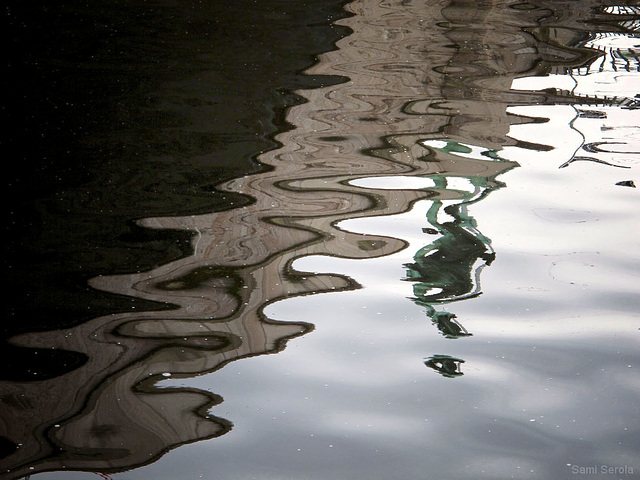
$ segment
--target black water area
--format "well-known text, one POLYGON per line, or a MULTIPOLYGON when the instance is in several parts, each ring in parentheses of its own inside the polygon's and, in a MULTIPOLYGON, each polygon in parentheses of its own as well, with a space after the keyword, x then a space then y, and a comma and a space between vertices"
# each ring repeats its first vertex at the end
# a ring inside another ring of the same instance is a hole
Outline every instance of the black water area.
MULTIPOLYGON (((328 51, 348 30, 331 22, 346 15, 340 2, 166 2, 135 2, 65 2, 57 6, 30 2, 7 6, 4 18, 8 42, 3 109, 6 121, 2 137, 7 163, 5 239, 5 320, 2 325, 3 339, 21 332, 68 327, 100 315, 137 308, 151 309, 166 308, 164 304, 103 293, 87 287, 86 280, 94 276, 144 270, 190 254, 192 233, 167 230, 155 231, 138 227, 133 221, 150 216, 188 215, 237 207, 253 201, 246 196, 215 190, 216 183, 266 169, 255 160, 256 155, 277 145, 272 135, 287 127, 285 109, 302 101, 293 91, 342 82, 342 77, 303 74, 318 53, 328 51)), ((84 359, 72 353, 13 348, 3 345, 2 377, 11 380, 29 380, 58 375, 84 359)))

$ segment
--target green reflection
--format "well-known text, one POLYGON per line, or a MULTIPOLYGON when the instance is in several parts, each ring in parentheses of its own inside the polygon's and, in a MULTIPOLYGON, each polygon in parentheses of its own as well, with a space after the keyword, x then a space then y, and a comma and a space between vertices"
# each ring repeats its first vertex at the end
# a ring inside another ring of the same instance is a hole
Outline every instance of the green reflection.
POLYGON ((424 360, 425 365, 433 369, 445 377, 450 378, 458 377, 464 375, 460 370, 461 364, 466 362, 464 360, 446 355, 434 355, 424 360))
MULTIPOLYGON (((496 174, 490 176, 438 175, 428 176, 434 183, 434 190, 453 192, 458 200, 435 199, 425 215, 428 225, 422 229, 425 234, 437 237, 417 251, 413 257, 413 262, 405 264, 406 274, 405 281, 413 282, 413 302, 424 308, 432 323, 446 339, 455 339, 473 336, 457 319, 456 314, 442 309, 444 305, 461 300, 475 298, 481 294, 479 278, 482 268, 492 263, 496 256, 489 239, 477 229, 477 221, 469 214, 468 206, 484 198, 492 191, 503 185, 495 179, 496 174), (462 190, 458 187, 462 180, 466 189, 462 190)), ((435 355, 426 360, 425 364, 444 376, 452 378, 461 375, 460 366, 464 360, 446 355, 435 355)), ((468 156, 476 150, 471 146, 448 140, 428 147, 436 157, 443 154, 468 156)), ((499 163, 503 161, 495 149, 485 149, 477 161, 483 163, 492 160, 499 163)), ((501 173, 511 168, 512 164, 506 164, 501 173)))

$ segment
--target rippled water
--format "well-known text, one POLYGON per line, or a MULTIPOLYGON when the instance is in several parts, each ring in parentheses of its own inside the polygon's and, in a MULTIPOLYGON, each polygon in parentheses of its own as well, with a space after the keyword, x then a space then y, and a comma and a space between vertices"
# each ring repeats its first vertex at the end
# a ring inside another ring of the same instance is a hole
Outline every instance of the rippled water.
POLYGON ((321 2, 183 6, 164 4, 126 6, 127 15, 83 7, 30 11, 24 31, 33 31, 39 18, 59 20, 51 29, 69 42, 50 60, 40 48, 27 49, 26 73, 40 72, 49 96, 27 102, 29 135, 43 137, 23 155, 40 163, 23 165, 9 187, 13 197, 9 271, 14 293, 5 322, 6 356, 0 385, 2 478, 243 479, 486 479, 637 478, 640 471, 639 366, 640 221, 637 214, 640 161, 638 27, 640 7, 606 1, 355 1, 346 4, 321 2), (93 46, 74 43, 73 29, 102 32, 93 46))

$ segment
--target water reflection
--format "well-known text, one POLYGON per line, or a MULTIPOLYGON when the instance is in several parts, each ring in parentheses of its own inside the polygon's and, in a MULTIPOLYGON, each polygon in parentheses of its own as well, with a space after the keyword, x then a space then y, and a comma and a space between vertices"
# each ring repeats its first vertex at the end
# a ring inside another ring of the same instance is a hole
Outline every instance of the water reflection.
POLYGON ((456 378, 465 374, 461 371, 461 364, 465 363, 464 360, 446 355, 434 355, 424 361, 425 365, 447 378, 456 378))
MULTIPOLYGON (((338 49, 322 55, 309 74, 328 77, 349 77, 345 83, 295 92, 307 102, 290 108, 286 118, 292 127, 275 137, 280 146, 257 157, 266 171, 222 182, 217 190, 253 200, 237 208, 191 215, 146 217, 136 223, 141 228, 191 233, 191 254, 139 273, 95 276, 89 285, 98 291, 160 303, 169 308, 102 315, 72 328, 15 335, 11 343, 27 348, 68 352, 68 371, 50 373, 43 381, 3 383, 6 468, 11 479, 38 471, 72 469, 117 472, 152 462, 174 446, 227 434, 232 421, 214 414, 222 399, 214 393, 194 389, 161 386, 161 379, 190 377, 212 372, 237 359, 282 351, 288 341, 314 329, 307 321, 283 322, 265 315, 267 305, 298 296, 359 289, 357 282, 341 273, 297 271, 292 263, 303 256, 328 256, 363 260, 393 254, 410 245, 390 232, 357 233, 340 226, 344 220, 395 215, 409 211, 418 201, 429 203, 423 229, 425 241, 406 265, 406 281, 413 284, 413 298, 441 334, 452 340, 473 336, 450 310, 454 303, 481 295, 480 272, 497 258, 490 241, 480 231, 468 208, 502 186, 497 177, 518 165, 500 155, 506 147, 542 151, 554 148, 543 140, 524 141, 509 135, 513 126, 545 123, 544 118, 513 113, 512 107, 561 104, 579 106, 587 113, 590 106, 637 107, 632 97, 595 97, 560 88, 511 88, 516 80, 570 72, 632 69, 634 57, 621 50, 601 56, 583 30, 586 20, 601 21, 602 28, 622 32, 632 12, 599 8, 602 2, 591 1, 569 6, 540 0, 528 2, 431 2, 425 3, 356 1, 347 6, 353 16, 340 22, 355 32, 338 43, 338 49), (420 188, 410 183, 416 180, 427 182, 420 188)), ((436 353, 423 360, 426 366, 449 378, 463 376, 464 359, 436 353)), ((582 149, 596 156, 611 152, 603 147, 617 142, 598 140, 585 142, 582 149)), ((602 119, 594 112, 580 117, 602 119)), ((575 155, 562 167, 582 157, 575 155)))

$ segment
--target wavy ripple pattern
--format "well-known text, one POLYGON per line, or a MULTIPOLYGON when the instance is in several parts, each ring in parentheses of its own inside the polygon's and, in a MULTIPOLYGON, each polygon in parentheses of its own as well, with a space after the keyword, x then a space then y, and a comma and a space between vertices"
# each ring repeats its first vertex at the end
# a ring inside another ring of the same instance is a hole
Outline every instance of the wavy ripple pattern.
MULTIPOLYGON (((432 2, 355 0, 346 7, 353 15, 338 22, 354 32, 337 43, 336 50, 323 54, 309 74, 348 77, 342 84, 295 92, 307 101, 290 109, 286 117, 292 128, 277 135, 280 148, 262 153, 257 159, 270 170, 217 185, 219 190, 242 194, 254 200, 243 207, 196 216, 145 218, 138 223, 145 228, 194 231, 192 255, 144 272, 93 278, 91 288, 166 304, 163 310, 125 313, 96 318, 74 329, 21 335, 12 339, 16 345, 64 349, 88 355, 88 363, 60 378, 13 387, 6 399, 16 416, 6 427, 17 438, 35 438, 23 444, 13 460, 12 478, 34 471, 65 469, 120 471, 153 461, 173 446, 226 434, 232 427, 231 421, 210 414, 223 399, 206 391, 183 388, 158 388, 157 380, 193 376, 211 372, 236 359, 281 351, 288 341, 314 329, 308 322, 280 322, 263 314, 266 306, 290 297, 360 288, 354 280, 334 272, 299 272, 291 266, 295 259, 313 255, 360 259, 389 255, 408 247, 406 240, 387 234, 361 234, 340 227, 342 220, 394 215, 406 212, 417 202, 431 202, 431 212, 425 220, 425 244, 407 267, 406 281, 414 283, 414 302, 423 306, 441 333, 453 339, 471 335, 441 306, 480 294, 479 273, 496 255, 465 208, 503 185, 495 178, 518 164, 499 156, 504 147, 544 150, 548 144, 518 140, 509 135, 512 125, 534 123, 541 119, 510 113, 509 107, 561 103, 569 105, 619 104, 621 99, 580 96, 559 88, 543 90, 510 88, 518 78, 546 75, 557 70, 586 68, 598 58, 597 52, 578 43, 581 25, 590 8, 554 12, 552 2, 532 1, 525 4, 516 1, 432 2), (385 178, 431 179, 433 187, 388 187, 385 178), (38 409, 51 412, 48 418, 26 420, 38 409), (458 188, 460 178, 468 188, 458 188)), ((449 377, 460 376, 465 360, 438 354, 425 360, 426 365, 449 377)), ((602 12, 596 16, 609 18, 614 13, 602 12)))

